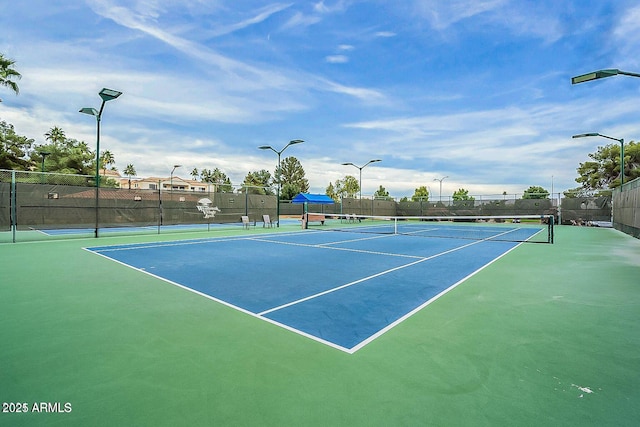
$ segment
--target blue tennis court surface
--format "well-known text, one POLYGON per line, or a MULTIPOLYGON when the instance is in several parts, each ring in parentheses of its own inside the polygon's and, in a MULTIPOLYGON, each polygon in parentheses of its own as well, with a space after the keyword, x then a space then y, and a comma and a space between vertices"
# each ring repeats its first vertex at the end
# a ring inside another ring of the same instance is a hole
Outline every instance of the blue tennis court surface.
POLYGON ((429 238, 401 235, 366 235, 358 233, 306 231, 302 232, 280 233, 116 246, 93 247, 88 250, 142 271, 240 310, 352 354, 473 274, 517 246, 518 242, 429 238))

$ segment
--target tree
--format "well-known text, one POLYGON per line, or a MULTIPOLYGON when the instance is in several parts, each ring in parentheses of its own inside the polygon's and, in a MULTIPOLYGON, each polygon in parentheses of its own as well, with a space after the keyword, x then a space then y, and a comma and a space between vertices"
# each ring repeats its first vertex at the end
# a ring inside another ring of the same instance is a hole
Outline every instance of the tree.
POLYGON ((549 192, 543 188, 538 186, 530 186, 524 193, 522 197, 524 199, 545 199, 549 198, 549 192))
POLYGON ((0 85, 8 88, 17 95, 19 92, 19 88, 17 84, 14 80, 18 80, 21 78, 21 74, 12 67, 16 62, 7 58, 2 54, 0 54, 0 85))
POLYGON ((200 174, 202 182, 216 184, 216 192, 227 193, 233 192, 233 187, 230 180, 225 173, 218 168, 216 168, 212 171, 208 169, 202 169, 200 174))
POLYGON ((56 126, 52 127, 47 133, 44 134, 45 138, 45 140, 55 144, 60 144, 64 142, 66 138, 65 132, 60 128, 56 126))
POLYGON ((198 176, 199 176, 199 172, 197 168, 193 168, 190 174, 192 176, 193 180, 197 180, 198 176))
POLYGON ((124 173, 128 178, 128 188, 130 191, 131 187, 131 176, 136 176, 136 171, 134 166, 132 165, 134 164, 129 164, 125 167, 124 172, 124 173))
POLYGON ((471 196, 468 195, 468 190, 462 188, 455 191, 452 196, 453 201, 457 201, 470 200, 472 201, 476 199, 475 198, 471 196))
POLYGON ((355 195, 359 192, 360 188, 358 180, 352 175, 347 175, 344 179, 336 181, 335 186, 335 192, 338 198, 348 197, 346 198, 355 198, 355 195))
POLYGON ((274 193, 269 187, 272 179, 269 171, 263 169, 263 170, 253 172, 249 172, 246 176, 243 182, 243 191, 246 189, 250 194, 254 194, 273 195, 274 193))
POLYGON ((429 192, 427 187, 426 186, 422 186, 415 189, 414 194, 411 198, 412 201, 418 201, 422 200, 427 201, 429 198, 429 192))
POLYGON ((340 197, 336 191, 336 189, 333 184, 333 183, 330 182, 325 191, 325 194, 330 197, 336 202, 340 202, 340 197))
POLYGON ((297 158, 291 156, 284 159, 281 163, 279 174, 276 169, 276 177, 275 182, 277 185, 279 177, 281 185, 280 200, 290 200, 296 195, 301 192, 309 192, 309 183, 305 176, 305 172, 301 164, 297 158))
MULTIPOLYGON (((586 190, 601 190, 607 188, 612 189, 621 185, 620 150, 620 144, 614 143, 602 147, 598 147, 598 151, 588 155, 592 160, 580 164, 577 170, 579 177, 575 180, 586 190)), ((625 182, 640 177, 640 144, 632 141, 625 144, 624 171, 625 182)))
POLYGON ((380 198, 384 199, 389 198, 389 193, 381 184, 374 194, 374 198, 380 198))
POLYGON ((20 135, 16 134, 13 125, 4 121, 0 121, 0 169, 19 170, 28 170, 37 163, 29 158, 33 146, 34 140, 20 135))
POLYGON ((48 152, 51 154, 47 158, 47 171, 52 172, 86 175, 95 175, 96 170, 95 155, 84 141, 66 138, 64 131, 61 128, 55 127, 45 134, 45 139, 50 143, 37 146, 31 154, 31 160, 37 163, 39 160, 39 152, 48 152))
POLYGON ((103 172, 103 176, 107 175, 106 174, 107 166, 115 164, 115 158, 113 154, 108 150, 105 150, 100 157, 100 162, 102 165, 103 172))

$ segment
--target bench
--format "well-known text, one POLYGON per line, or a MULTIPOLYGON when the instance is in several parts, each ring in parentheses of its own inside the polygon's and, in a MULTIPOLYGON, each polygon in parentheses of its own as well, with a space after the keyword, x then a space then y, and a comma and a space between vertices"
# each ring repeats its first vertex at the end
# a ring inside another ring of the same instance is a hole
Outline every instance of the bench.
POLYGON ((323 224, 324 226, 325 219, 325 215, 319 214, 306 214, 306 219, 307 223, 310 222, 320 222, 322 226, 323 224))

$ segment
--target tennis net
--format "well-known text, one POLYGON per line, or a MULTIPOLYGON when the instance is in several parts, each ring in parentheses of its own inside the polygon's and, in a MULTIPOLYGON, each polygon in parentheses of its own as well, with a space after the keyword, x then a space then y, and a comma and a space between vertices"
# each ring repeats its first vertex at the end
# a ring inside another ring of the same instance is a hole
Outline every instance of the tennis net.
POLYGON ((547 243, 553 243, 554 235, 554 217, 550 215, 488 216, 385 216, 339 214, 307 213, 303 219, 303 228, 322 231, 334 231, 379 234, 395 234, 422 237, 456 238, 461 239, 499 241, 547 243))

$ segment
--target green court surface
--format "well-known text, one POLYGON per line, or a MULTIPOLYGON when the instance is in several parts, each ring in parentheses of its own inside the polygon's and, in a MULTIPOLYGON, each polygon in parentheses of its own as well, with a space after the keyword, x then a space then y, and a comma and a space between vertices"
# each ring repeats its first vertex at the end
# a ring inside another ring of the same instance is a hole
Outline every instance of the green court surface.
MULTIPOLYGON (((355 353, 348 354, 81 249, 88 246, 206 237, 206 233, 84 239, 0 244, 0 376, 1 426, 122 426, 397 426, 401 425, 472 426, 569 426, 636 425, 640 417, 640 241, 611 229, 558 226, 555 244, 523 244, 355 353)), ((264 232, 259 229, 228 231, 237 234, 264 232)))

